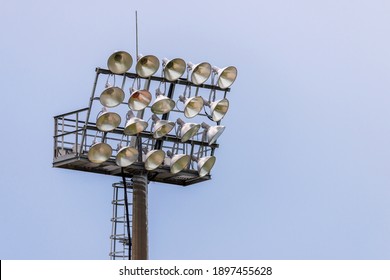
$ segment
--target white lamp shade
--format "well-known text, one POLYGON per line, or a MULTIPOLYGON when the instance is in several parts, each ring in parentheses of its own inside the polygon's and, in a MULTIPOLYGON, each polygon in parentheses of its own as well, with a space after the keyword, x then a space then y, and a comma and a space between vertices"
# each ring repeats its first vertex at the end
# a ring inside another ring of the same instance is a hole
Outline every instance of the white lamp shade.
POLYGON ((193 97, 186 99, 184 106, 184 115, 188 118, 192 118, 199 114, 201 110, 202 110, 204 105, 204 101, 202 97, 200 96, 197 96, 193 97))
POLYGON ((151 107, 151 111, 155 114, 165 114, 171 111, 175 106, 175 102, 171 99, 163 95, 158 95, 158 96, 155 101, 151 107))
POLYGON ((152 150, 148 152, 145 157, 145 169, 151 171, 149 170, 153 170, 157 168, 163 163, 165 156, 165 152, 162 150, 152 150))
POLYGON ((172 157, 170 165, 170 172, 173 174, 175 174, 179 172, 188 167, 190 161, 190 157, 189 155, 181 154, 177 154, 172 157))
POLYGON ((196 85, 200 85, 206 82, 207 81, 211 74, 211 66, 209 63, 205 62, 194 65, 190 63, 189 64, 192 71, 191 70, 191 74, 190 79, 192 83, 196 85))
POLYGON ((112 153, 112 149, 111 146, 105 143, 94 143, 90 148, 88 152, 88 160, 94 163, 102 163, 106 161, 110 158, 112 153))
POLYGON ((198 161, 198 172, 200 177, 203 177, 209 174, 215 163, 216 159, 214 156, 209 156, 201 158, 198 161))
POLYGON ((133 117, 128 120, 123 133, 126 135, 135 135, 143 131, 148 127, 148 123, 145 121, 141 119, 136 117, 133 117))
POLYGON ((122 147, 118 152, 116 158, 116 164, 121 167, 126 167, 132 164, 137 161, 138 157, 138 152, 135 148, 129 147, 122 147))
POLYGON ((220 69, 215 67, 215 68, 217 71, 217 84, 220 88, 224 89, 228 88, 233 84, 236 79, 237 75, 237 71, 236 67, 232 66, 231 66, 220 69))
POLYGON ((152 99, 152 96, 150 92, 146 90, 137 90, 133 92, 130 97, 128 103, 129 108, 135 111, 143 110, 145 108, 149 105, 152 99))
POLYGON ((186 69, 186 64, 184 60, 180 58, 176 58, 176 59, 169 60, 167 59, 163 59, 164 63, 164 77, 169 81, 175 81, 179 79, 185 73, 186 69))
POLYGON ((212 120, 217 122, 221 120, 225 115, 227 112, 229 107, 229 103, 228 99, 225 98, 214 102, 211 102, 210 107, 211 114, 212 120))
POLYGON ((143 78, 147 78, 153 75, 158 69, 160 64, 158 58, 155 56, 151 55, 147 55, 145 56, 141 56, 137 62, 136 67, 136 72, 139 76, 143 78))
POLYGON ((182 126, 181 131, 181 142, 185 142, 192 138, 198 131, 200 127, 200 124, 190 123, 186 123, 182 126))
POLYGON ((153 137, 156 138, 160 138, 166 135, 174 128, 175 124, 176 123, 166 120, 157 120, 155 124, 153 130, 153 137))
POLYGON ((122 89, 118 87, 107 87, 102 93, 100 96, 100 101, 103 106, 108 107, 110 108, 115 107, 122 103, 125 97, 125 95, 122 89))
POLYGON ((120 116, 116 113, 112 112, 103 112, 98 118, 96 124, 97 128, 101 131, 106 132, 111 131, 118 127, 121 121, 121 120, 120 116))
POLYGON ((126 72, 131 68, 133 61, 133 60, 130 54, 124 51, 117 51, 110 56, 107 62, 107 65, 110 71, 115 74, 122 74, 126 72))
POLYGON ((215 126, 210 126, 207 132, 207 137, 209 145, 214 144, 219 137, 224 131, 225 130, 225 126, 219 125, 215 126))

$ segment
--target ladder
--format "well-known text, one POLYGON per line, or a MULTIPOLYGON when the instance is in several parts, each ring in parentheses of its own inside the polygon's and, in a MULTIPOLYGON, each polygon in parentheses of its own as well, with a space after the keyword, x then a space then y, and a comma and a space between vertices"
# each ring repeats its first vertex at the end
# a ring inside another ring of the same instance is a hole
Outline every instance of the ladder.
POLYGON ((129 210, 128 216, 129 218, 129 227, 131 233, 132 227, 132 201, 133 185, 132 181, 126 181, 126 186, 128 201, 128 206, 129 207, 125 207, 125 190, 122 182, 115 183, 112 185, 113 189, 113 197, 112 202, 113 208, 111 221, 112 223, 112 229, 110 238, 111 242, 111 247, 109 256, 111 260, 128 260, 131 253, 131 239, 128 234, 127 229, 126 208, 129 210))

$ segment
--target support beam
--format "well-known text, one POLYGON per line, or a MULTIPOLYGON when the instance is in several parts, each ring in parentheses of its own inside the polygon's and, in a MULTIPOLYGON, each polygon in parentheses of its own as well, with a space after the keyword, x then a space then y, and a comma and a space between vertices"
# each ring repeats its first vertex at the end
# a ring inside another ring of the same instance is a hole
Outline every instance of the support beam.
POLYGON ((132 236, 132 260, 148 260, 148 214, 147 206, 148 206, 147 200, 148 186, 147 175, 146 173, 133 176, 133 203, 132 236))

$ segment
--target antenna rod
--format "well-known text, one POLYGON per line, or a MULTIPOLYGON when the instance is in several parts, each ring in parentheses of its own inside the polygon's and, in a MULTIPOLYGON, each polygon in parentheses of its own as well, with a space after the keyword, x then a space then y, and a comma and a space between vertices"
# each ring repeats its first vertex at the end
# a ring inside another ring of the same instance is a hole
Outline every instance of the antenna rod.
POLYGON ((135 11, 136 27, 136 58, 138 61, 138 54, 139 56, 138 49, 138 22, 137 11, 135 11))

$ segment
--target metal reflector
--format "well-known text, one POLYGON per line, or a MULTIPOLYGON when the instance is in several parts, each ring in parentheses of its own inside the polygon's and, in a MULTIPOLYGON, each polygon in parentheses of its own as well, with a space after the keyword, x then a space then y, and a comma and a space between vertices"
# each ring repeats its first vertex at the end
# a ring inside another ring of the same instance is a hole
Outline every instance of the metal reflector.
POLYGON ((126 135, 135 135, 143 131, 148 127, 148 123, 142 119, 135 117, 131 117, 127 122, 123 133, 126 135))
POLYGON ((186 64, 184 60, 180 58, 176 58, 171 60, 169 60, 166 58, 164 58, 163 61, 164 77, 169 81, 175 81, 182 77, 186 70, 186 64))
POLYGON ((131 68, 133 61, 133 60, 130 54, 124 51, 117 51, 110 56, 107 62, 107 65, 110 71, 115 74, 122 74, 126 72, 131 68))
POLYGON ((118 152, 116 158, 116 164, 121 167, 126 167, 132 164, 137 161, 138 157, 138 152, 135 148, 129 147, 122 147, 118 152))
POLYGON ((139 76, 143 78, 147 78, 153 75, 158 69, 160 65, 159 61, 157 57, 152 55, 148 55, 144 56, 140 55, 136 65, 136 72, 139 76))
POLYGON ((209 145, 215 143, 218 138, 223 132, 225 130, 225 126, 219 125, 215 126, 211 126, 203 122, 201 126, 205 129, 207 130, 207 140, 209 145))
POLYGON ((152 99, 152 96, 150 92, 146 90, 137 90, 133 92, 130 97, 128 103, 129 108, 135 111, 143 110, 145 108, 149 105, 152 99))
POLYGON ((111 146, 105 143, 94 143, 90 148, 88 152, 88 160, 94 163, 102 163, 106 161, 110 158, 112 153, 112 149, 111 146))
POLYGON ((171 159, 170 168, 170 172, 173 174, 175 174, 179 172, 188 167, 190 161, 190 157, 189 155, 181 154, 175 154, 171 159))
POLYGON ((163 163, 165 156, 165 152, 162 150, 152 150, 148 152, 145 157, 145 169, 148 170, 153 170, 157 168, 163 163))
POLYGON ((98 118, 96 124, 97 128, 101 131, 106 132, 111 131, 118 127, 121 121, 121 120, 120 116, 116 113, 112 112, 103 112, 98 118))
POLYGON ((166 135, 174 128, 175 124, 176 123, 166 120, 160 120, 156 115, 152 115, 152 119, 155 123, 155 124, 153 128, 153 137, 157 139, 158 138, 160 138, 166 135))
POLYGON ((236 67, 232 66, 230 66, 221 69, 217 67, 213 67, 213 71, 217 74, 217 84, 220 88, 225 89, 230 87, 234 82, 237 76, 237 71, 236 67))
POLYGON ((211 66, 209 63, 205 62, 194 65, 193 63, 189 62, 188 65, 191 71, 190 77, 190 81, 196 85, 200 85, 206 82, 209 77, 210 77, 211 73, 211 66))
POLYGON ((103 106, 108 107, 110 108, 115 107, 122 103, 125 97, 125 95, 122 89, 118 87, 113 86, 109 86, 111 87, 107 87, 101 94, 100 97, 100 101, 103 106))
POLYGON ((227 112, 229 107, 229 103, 228 99, 225 98, 217 101, 215 101, 210 103, 210 108, 212 120, 217 122, 221 120, 225 115, 227 112))
POLYGON ((207 176, 205 175, 209 174, 215 163, 216 159, 216 157, 214 156, 207 156, 197 160, 198 162, 198 172, 200 177, 207 176))
POLYGON ((151 107, 151 111, 155 114, 165 114, 171 111, 175 106, 175 102, 171 99, 163 95, 158 95, 158 96, 151 107))
POLYGON ((185 96, 181 96, 180 95, 179 100, 184 103, 184 115, 188 118, 192 118, 199 114, 201 110, 202 110, 204 105, 204 101, 202 97, 200 96, 196 96, 188 98, 183 97, 185 96))
POLYGON ((190 123, 185 123, 179 118, 177 121, 181 127, 180 134, 181 138, 181 142, 185 142, 192 138, 198 131, 200 128, 200 124, 190 123))

